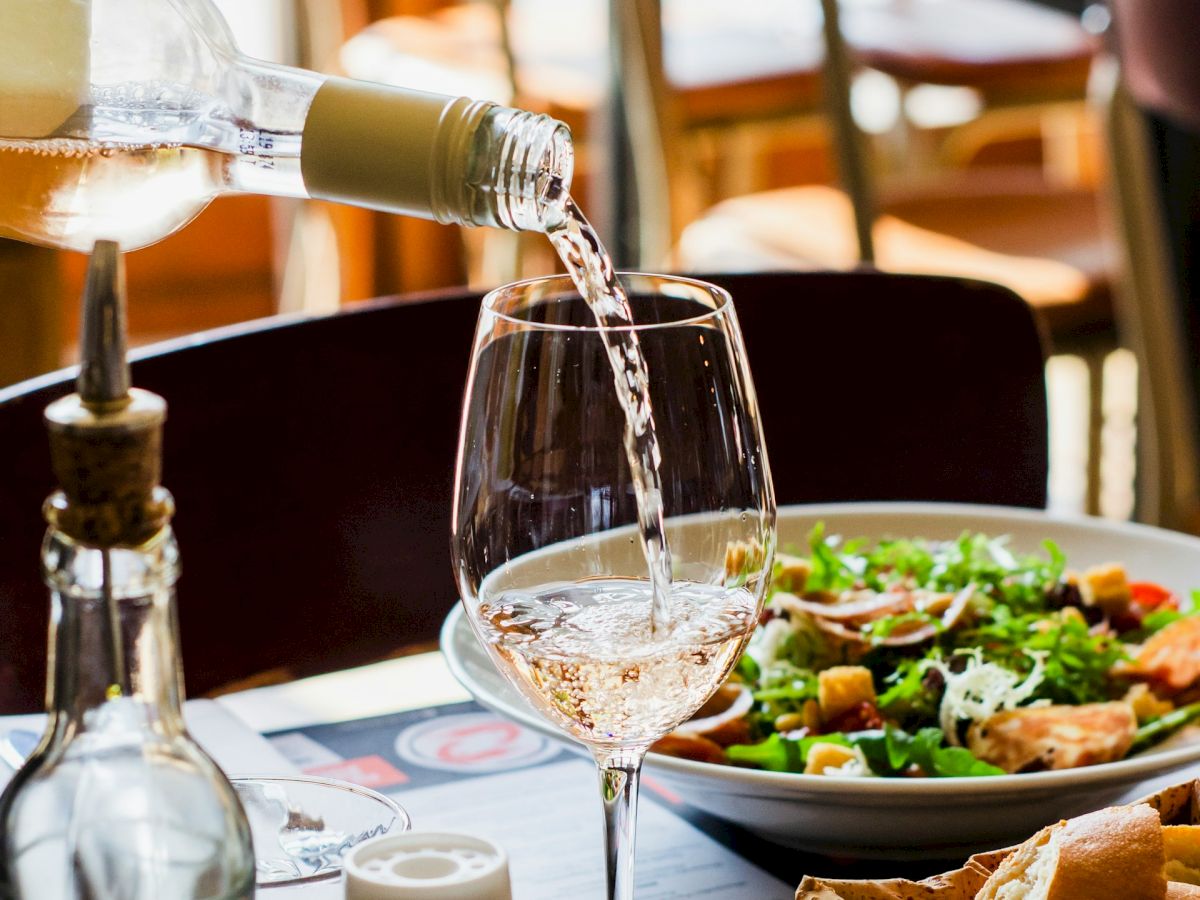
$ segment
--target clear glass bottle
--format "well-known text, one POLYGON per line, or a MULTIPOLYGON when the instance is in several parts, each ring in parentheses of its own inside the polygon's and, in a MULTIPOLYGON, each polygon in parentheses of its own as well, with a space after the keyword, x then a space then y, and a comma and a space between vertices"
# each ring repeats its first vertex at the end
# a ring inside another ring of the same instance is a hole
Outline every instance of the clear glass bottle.
POLYGON ((220 13, 209 0, 5 0, 0 5, 0 185, 0 236, 87 252, 98 239, 116 240, 126 251, 153 242, 184 225, 215 196, 232 191, 325 199, 458 224, 541 231, 543 205, 569 188, 574 156, 567 126, 548 117, 482 102, 331 77, 250 59, 240 54, 220 13))
POLYGON ((93 262, 85 314, 85 358, 77 393, 54 403, 46 411, 52 458, 61 488, 46 501, 48 530, 43 547, 43 571, 52 596, 47 701, 49 720, 40 744, 0 796, 0 897, 10 900, 224 900, 254 896, 254 858, 247 821, 230 782, 187 732, 182 714, 182 687, 174 593, 180 558, 170 523, 172 498, 158 483, 164 403, 159 396, 129 388, 122 341, 116 352, 112 335, 123 334, 123 315, 113 303, 120 290, 108 290, 108 303, 95 303, 96 285, 116 284, 117 260, 115 245, 100 246, 93 262))

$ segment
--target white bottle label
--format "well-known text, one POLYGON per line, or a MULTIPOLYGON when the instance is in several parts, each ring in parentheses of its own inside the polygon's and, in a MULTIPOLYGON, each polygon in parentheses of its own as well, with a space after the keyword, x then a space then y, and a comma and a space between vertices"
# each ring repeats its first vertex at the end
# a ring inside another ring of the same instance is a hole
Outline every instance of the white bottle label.
POLYGON ((87 100, 90 81, 91 0, 1 0, 0 5, 0 137, 40 137, 52 133, 87 100))

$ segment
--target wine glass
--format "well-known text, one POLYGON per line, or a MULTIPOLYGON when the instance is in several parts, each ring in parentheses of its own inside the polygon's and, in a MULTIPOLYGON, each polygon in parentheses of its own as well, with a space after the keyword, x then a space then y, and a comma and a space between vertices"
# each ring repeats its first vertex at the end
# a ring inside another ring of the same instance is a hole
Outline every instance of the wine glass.
POLYGON ((775 504, 756 401, 732 300, 725 290, 696 280, 630 273, 619 277, 629 296, 633 326, 602 328, 566 276, 535 279, 499 288, 483 298, 461 421, 452 528, 452 560, 468 620, 498 669, 546 719, 589 748, 599 768, 605 819, 609 898, 627 900, 633 897, 634 828, 639 770, 647 747, 693 714, 723 682, 756 624, 774 553, 775 504), (635 420, 631 426, 614 387, 614 366, 621 387, 634 393, 635 420), (629 360, 644 361, 648 397, 641 397, 629 360), (670 579, 654 603, 656 568, 670 579), (658 479, 633 471, 657 459, 658 479))

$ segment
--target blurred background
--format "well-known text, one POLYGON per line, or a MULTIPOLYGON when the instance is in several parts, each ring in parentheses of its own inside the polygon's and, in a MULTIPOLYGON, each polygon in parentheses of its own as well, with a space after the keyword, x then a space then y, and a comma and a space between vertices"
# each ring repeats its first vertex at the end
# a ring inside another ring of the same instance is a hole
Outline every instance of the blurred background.
MULTIPOLYGON (((1046 329, 1051 417, 1051 509, 1130 519, 1139 508, 1139 454, 1147 451, 1139 390, 1138 342, 1120 325, 1129 241, 1108 130, 1116 81, 1109 8, 1080 0, 751 0, 475 0, 217 0, 249 55, 365 79, 489 99, 549 113, 571 124, 578 150, 575 194, 623 266, 697 272, 858 266, 976 276, 1008 285, 1038 309, 1046 329)), ((370 298, 465 284, 483 287, 556 268, 543 237, 477 232, 324 204, 247 196, 219 198, 184 230, 128 258, 131 341, 144 344, 281 313, 320 313, 370 298)), ((0 386, 73 363, 85 257, 0 242, 0 386)), ((809 380, 801 354, 780 365, 776 377, 809 380)), ((797 335, 798 350, 806 340, 844 340, 853 366, 853 336, 797 335)), ((447 365, 465 366, 466 347, 447 349, 447 365)))

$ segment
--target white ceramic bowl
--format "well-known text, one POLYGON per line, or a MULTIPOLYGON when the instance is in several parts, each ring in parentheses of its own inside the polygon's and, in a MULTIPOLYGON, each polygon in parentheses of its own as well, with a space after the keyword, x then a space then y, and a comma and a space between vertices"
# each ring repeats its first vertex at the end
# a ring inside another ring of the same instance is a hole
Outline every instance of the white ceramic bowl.
MULTIPOLYGON (((1174 771, 1180 781, 1190 776, 1182 770, 1200 761, 1200 742, 1164 747, 1118 762, 1079 769, 988 777, 945 779, 869 779, 766 772, 648 754, 645 773, 695 807, 778 842, 816 852, 864 857, 898 858, 939 853, 950 856, 1019 841, 1046 823, 1115 802, 1124 796, 1155 787, 1147 781, 1174 771)), ((1125 564, 1131 579, 1154 581, 1185 595, 1200 585, 1200 539, 1148 527, 1095 519, 1056 518, 1037 511, 963 505, 874 503, 787 507, 779 511, 779 547, 805 547, 808 532, 816 521, 825 521, 827 532, 852 537, 915 537, 951 540, 966 530, 1011 536, 1013 549, 1034 553, 1048 537, 1062 548, 1072 569, 1116 560, 1125 564)), ((442 628, 441 647, 454 674, 481 704, 522 724, 567 742, 571 739, 541 718, 495 669, 457 606, 442 628)))

